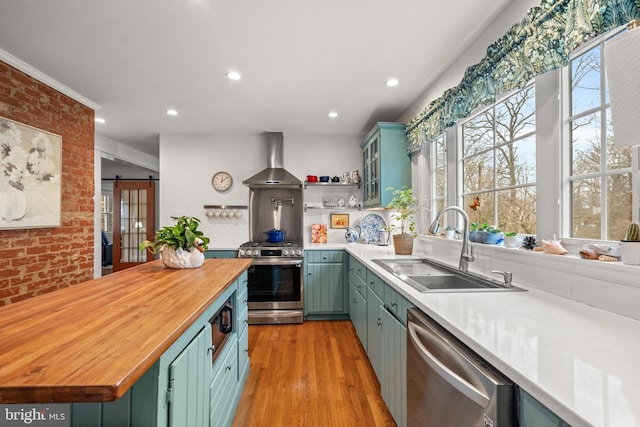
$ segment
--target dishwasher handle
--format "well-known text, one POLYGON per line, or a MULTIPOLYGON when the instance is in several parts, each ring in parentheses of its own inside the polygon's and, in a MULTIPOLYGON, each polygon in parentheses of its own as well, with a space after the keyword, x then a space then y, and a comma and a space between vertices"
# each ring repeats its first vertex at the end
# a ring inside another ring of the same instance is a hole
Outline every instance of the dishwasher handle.
POLYGON ((488 396, 451 370, 431 354, 420 340, 418 336, 418 332, 424 335, 430 335, 428 330, 409 321, 408 326, 409 336, 411 341, 424 361, 441 377, 456 389, 477 404, 483 408, 487 408, 490 402, 490 400, 488 396))

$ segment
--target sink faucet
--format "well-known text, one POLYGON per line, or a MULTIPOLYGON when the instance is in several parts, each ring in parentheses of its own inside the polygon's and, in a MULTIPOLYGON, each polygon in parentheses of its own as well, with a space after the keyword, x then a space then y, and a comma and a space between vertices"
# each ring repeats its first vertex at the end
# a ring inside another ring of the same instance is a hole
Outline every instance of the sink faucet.
POLYGON ((439 226, 439 220, 443 213, 450 210, 453 210, 461 214, 463 218, 463 228, 462 235, 463 239, 459 265, 459 270, 463 272, 468 272, 468 263, 474 261, 473 248, 468 243, 468 231, 469 221, 467 213, 462 209, 456 206, 449 206, 444 208, 437 214, 435 219, 428 229, 431 234, 436 234, 439 226))

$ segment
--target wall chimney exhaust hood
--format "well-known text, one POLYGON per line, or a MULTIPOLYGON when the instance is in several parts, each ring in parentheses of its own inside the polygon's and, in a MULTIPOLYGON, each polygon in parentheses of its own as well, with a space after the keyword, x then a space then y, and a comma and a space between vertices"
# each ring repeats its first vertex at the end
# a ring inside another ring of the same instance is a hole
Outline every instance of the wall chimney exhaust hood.
POLYGON ((243 181, 243 184, 253 188, 269 188, 273 187, 284 188, 302 188, 302 181, 283 168, 283 146, 284 136, 282 132, 266 132, 267 154, 267 168, 253 176, 243 181))

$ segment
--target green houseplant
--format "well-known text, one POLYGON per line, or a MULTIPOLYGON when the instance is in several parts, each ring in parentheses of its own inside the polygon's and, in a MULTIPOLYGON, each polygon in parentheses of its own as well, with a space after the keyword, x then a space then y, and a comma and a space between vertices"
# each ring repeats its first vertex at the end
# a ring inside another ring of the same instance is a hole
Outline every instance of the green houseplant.
POLYGON ((640 227, 638 223, 631 223, 628 228, 624 239, 620 243, 620 252, 623 263, 631 265, 640 265, 640 227))
POLYGON ((160 256, 166 266, 170 268, 191 268, 200 267, 204 261, 204 251, 207 249, 210 239, 204 236, 204 233, 198 229, 200 222, 199 218, 184 216, 171 218, 177 222, 172 226, 166 226, 158 230, 152 240, 146 240, 139 244, 140 250, 148 249, 152 254, 160 253, 160 256))
POLYGON ((413 190, 404 186, 398 190, 388 186, 387 191, 392 191, 393 198, 387 207, 396 211, 391 218, 399 223, 400 234, 393 235, 395 253, 401 255, 411 255, 413 248, 413 241, 417 234, 415 230, 416 224, 413 219, 417 211, 417 200, 413 194, 413 190))

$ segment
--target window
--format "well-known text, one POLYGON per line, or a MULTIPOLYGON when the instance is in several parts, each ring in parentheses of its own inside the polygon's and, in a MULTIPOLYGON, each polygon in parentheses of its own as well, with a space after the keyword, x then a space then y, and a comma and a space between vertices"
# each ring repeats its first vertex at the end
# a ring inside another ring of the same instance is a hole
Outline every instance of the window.
POLYGON ((535 92, 534 85, 530 84, 469 119, 461 125, 462 141, 462 196, 465 209, 469 216, 471 222, 495 226, 501 230, 529 234, 536 234, 536 183, 535 92))
POLYGON ((431 168, 430 166, 432 187, 431 191, 432 197, 432 206, 431 208, 433 212, 438 212, 446 206, 447 196, 447 167, 446 144, 446 137, 444 133, 435 139, 429 146, 431 147, 431 168))
POLYGON ((568 158, 566 164, 569 199, 565 208, 570 210, 569 218, 570 226, 569 237, 602 240, 618 240, 623 238, 627 227, 632 217, 632 151, 631 147, 617 148, 613 145, 614 136, 612 129, 608 93, 605 75, 604 38, 600 38, 572 57, 568 69, 568 92, 564 95, 569 102, 568 109, 569 146, 565 153, 568 158))

